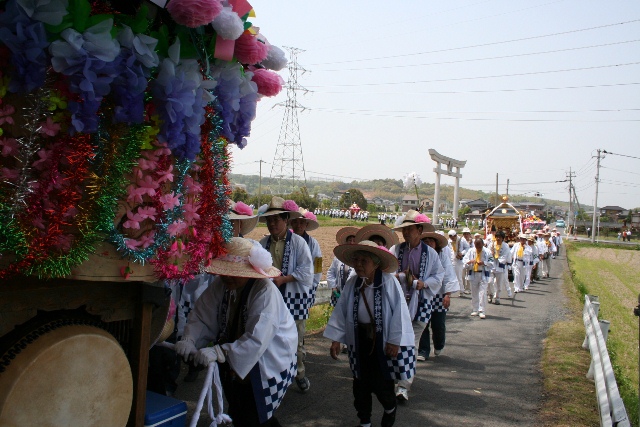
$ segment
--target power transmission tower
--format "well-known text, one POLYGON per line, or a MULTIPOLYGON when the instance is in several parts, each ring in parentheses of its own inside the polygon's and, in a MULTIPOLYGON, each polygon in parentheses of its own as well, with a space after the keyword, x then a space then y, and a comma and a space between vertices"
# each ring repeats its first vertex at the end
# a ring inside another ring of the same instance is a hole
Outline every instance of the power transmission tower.
POLYGON ((278 193, 283 194, 293 191, 297 186, 306 185, 306 178, 300 136, 298 118, 298 110, 306 109, 297 102, 297 92, 302 90, 306 93, 307 89, 298 84, 298 77, 307 71, 298 64, 297 54, 305 51, 294 47, 285 47, 291 56, 288 64, 289 76, 286 86, 287 92, 287 102, 276 104, 285 107, 285 112, 282 123, 270 175, 277 180, 278 193))

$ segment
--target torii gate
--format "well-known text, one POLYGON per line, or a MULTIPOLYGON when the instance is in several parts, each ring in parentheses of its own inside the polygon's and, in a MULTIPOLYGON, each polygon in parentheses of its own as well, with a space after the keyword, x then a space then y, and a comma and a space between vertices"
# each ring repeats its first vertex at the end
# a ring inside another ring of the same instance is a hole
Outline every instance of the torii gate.
POLYGON ((458 213, 458 199, 459 181, 462 176, 460 173, 460 169, 466 165, 466 160, 464 161, 456 160, 442 155, 433 149, 428 149, 430 156, 437 164, 437 167, 433 169, 436 174, 436 178, 434 196, 433 219, 434 224, 438 224, 439 206, 440 176, 443 174, 455 177, 454 197, 453 206, 453 215, 454 219, 457 219, 458 213), (447 169, 445 170, 441 169, 441 164, 446 165, 447 169))

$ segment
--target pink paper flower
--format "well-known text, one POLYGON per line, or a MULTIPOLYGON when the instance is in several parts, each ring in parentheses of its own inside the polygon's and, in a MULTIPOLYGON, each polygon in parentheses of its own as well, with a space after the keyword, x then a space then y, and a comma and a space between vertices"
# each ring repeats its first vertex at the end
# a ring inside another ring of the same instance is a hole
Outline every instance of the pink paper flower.
POLYGON ((53 122, 52 118, 48 116, 46 122, 42 123, 39 132, 46 135, 51 136, 55 136, 59 132, 61 128, 60 124, 53 122))
POLYGON ((253 210, 247 205, 241 201, 238 201, 233 208, 234 212, 240 215, 245 215, 249 216, 253 215, 253 210))
POLYGON ((143 198, 141 197, 148 191, 145 189, 140 189, 137 187, 133 185, 129 185, 127 188, 127 195, 128 193, 127 200, 129 202, 137 203, 141 203, 143 202, 143 198))
POLYGON ((150 219, 155 221, 156 217, 155 216, 157 213, 155 208, 153 207, 142 207, 138 208, 138 213, 142 219, 150 219))
POLYGON ((142 246, 142 248, 146 249, 147 248, 154 243, 155 235, 155 231, 150 231, 144 235, 140 238, 140 242, 142 246))
POLYGON ((167 6, 167 9, 173 18, 178 24, 193 28, 211 23, 215 17, 219 15, 222 10, 222 3, 218 0, 171 0, 167 6))
POLYGON ((173 192, 170 193, 165 195, 161 197, 160 198, 160 202, 162 203, 163 207, 164 210, 168 210, 173 208, 179 206, 180 204, 179 196, 173 194, 175 193, 173 192))
POLYGON ((159 177, 158 179, 158 183, 163 183, 161 182, 168 181, 173 182, 173 180, 174 176, 172 172, 173 170, 173 166, 169 164, 169 168, 165 171, 159 171, 158 173, 159 177))
POLYGON ((283 209, 289 211, 293 211, 297 212, 299 209, 299 208, 295 201, 291 200, 285 200, 283 204, 283 209))
POLYGON ((157 162, 152 160, 148 160, 141 157, 138 161, 138 167, 142 170, 154 170, 157 166, 157 162))
POLYGON ((49 160, 49 156, 51 152, 51 150, 42 149, 37 152, 39 159, 40 160, 36 160, 31 166, 39 170, 45 169, 43 168, 46 166, 42 165, 47 162, 49 160))
POLYGON ((250 65, 257 64, 266 58, 268 54, 269 48, 266 44, 259 41, 257 37, 248 32, 245 32, 236 40, 235 45, 234 54, 240 63, 250 65))
POLYGON ((255 82, 258 88, 258 93, 262 95, 271 97, 277 95, 282 89, 284 82, 281 76, 274 72, 264 69, 254 69, 253 74, 252 81, 255 82))
POLYGON ((187 194, 191 195, 195 195, 201 193, 202 191, 202 185, 198 182, 194 180, 191 176, 187 176, 189 177, 185 178, 184 185, 186 186, 187 190, 187 194))
POLYGON ((431 223, 431 221, 429 217, 423 214, 417 214, 415 218, 415 223, 431 223))
POLYGON ((308 211, 309 212, 306 212, 304 216, 305 218, 310 220, 318 222, 317 221, 317 217, 313 213, 308 211))
POLYGON ((6 157, 14 155, 17 155, 19 150, 17 140, 13 138, 6 137, 0 139, 0 145, 2 148, 2 156, 6 157))
POLYGON ((128 249, 133 250, 134 250, 141 246, 142 243, 139 241, 135 239, 127 238, 125 238, 125 245, 128 249))
POLYGON ((6 105, 5 107, 1 108, 0 109, 0 125, 6 123, 10 124, 14 124, 14 119, 10 116, 15 113, 15 108, 11 105, 6 105))
POLYGON ((171 237, 175 237, 175 236, 180 234, 186 229, 187 225, 182 221, 175 221, 167 227, 167 231, 171 237))
POLYGON ((139 191, 142 194, 146 194, 152 197, 155 196, 156 192, 155 190, 159 188, 159 184, 155 181, 154 181, 152 177, 147 175, 143 179, 136 181, 139 187, 139 191))
POLYGON ((138 214, 134 214, 131 210, 127 210, 127 218, 130 218, 123 225, 123 227, 133 229, 140 229, 139 221, 140 222, 144 220, 144 218, 138 214))
POLYGON ((183 214, 185 222, 188 225, 194 225, 195 221, 199 220, 200 218, 196 211, 197 211, 197 207, 190 203, 184 203, 183 206, 184 214, 183 214))

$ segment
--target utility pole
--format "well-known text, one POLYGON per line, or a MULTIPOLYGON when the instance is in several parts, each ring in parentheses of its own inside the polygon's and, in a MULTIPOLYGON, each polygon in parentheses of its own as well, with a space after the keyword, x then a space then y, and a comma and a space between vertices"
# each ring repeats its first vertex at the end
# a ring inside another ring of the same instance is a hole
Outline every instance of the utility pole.
POLYGON ((493 206, 497 207, 499 203, 499 197, 498 190, 499 192, 498 183, 499 176, 497 172, 496 175, 496 190, 495 205, 493 206))
POLYGON ((571 222, 572 216, 574 219, 574 229, 575 227, 575 216, 573 211, 573 207, 572 186, 572 179, 575 175, 576 174, 571 171, 571 166, 569 171, 568 178, 570 183, 569 188, 569 199, 570 205, 568 223, 568 229, 571 230, 571 222))
MULTIPOLYGON (((598 197, 599 172, 601 155, 601 151, 599 148, 597 151, 597 165, 595 181, 595 194, 593 212, 591 242, 595 244, 596 228, 596 221, 598 197)), ((599 220, 598 223, 599 225, 599 220)))
POLYGON ((511 180, 507 179, 506 194, 508 197, 509 193, 509 181, 511 180))

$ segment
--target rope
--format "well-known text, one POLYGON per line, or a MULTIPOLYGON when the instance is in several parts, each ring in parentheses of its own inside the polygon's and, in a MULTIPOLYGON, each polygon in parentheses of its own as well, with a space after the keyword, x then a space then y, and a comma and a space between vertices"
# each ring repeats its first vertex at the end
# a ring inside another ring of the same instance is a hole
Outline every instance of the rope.
MULTIPOLYGON (((223 413, 223 407, 224 403, 218 366, 217 362, 213 362, 208 365, 207 374, 197 402, 194 414, 189 425, 191 427, 196 427, 204 404, 205 396, 207 399, 207 408, 209 416, 212 421, 209 427, 216 427, 233 421, 228 415, 223 413), (216 417, 213 405, 213 386, 215 384, 217 403, 220 412, 216 417)), ((155 345, 175 350, 175 344, 166 342, 162 342, 155 345)))

